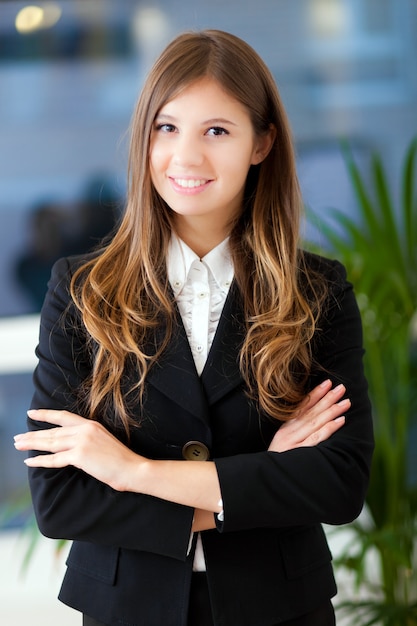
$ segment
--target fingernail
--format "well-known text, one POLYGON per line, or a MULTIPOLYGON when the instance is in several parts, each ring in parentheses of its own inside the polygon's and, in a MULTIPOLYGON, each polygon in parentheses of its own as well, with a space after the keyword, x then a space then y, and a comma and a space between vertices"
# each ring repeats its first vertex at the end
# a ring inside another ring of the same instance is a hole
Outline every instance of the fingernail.
POLYGON ((31 409, 27 411, 27 415, 30 417, 32 417, 36 415, 38 411, 35 409, 31 409))
POLYGON ((336 386, 333 390, 333 392, 337 393, 339 391, 345 388, 343 384, 340 384, 336 386))
POLYGON ((325 388, 330 383, 330 379, 327 379, 321 383, 320 386, 321 388, 325 388))
POLYGON ((345 405, 350 404, 350 400, 349 398, 345 398, 336 404, 339 406, 341 406, 345 405))

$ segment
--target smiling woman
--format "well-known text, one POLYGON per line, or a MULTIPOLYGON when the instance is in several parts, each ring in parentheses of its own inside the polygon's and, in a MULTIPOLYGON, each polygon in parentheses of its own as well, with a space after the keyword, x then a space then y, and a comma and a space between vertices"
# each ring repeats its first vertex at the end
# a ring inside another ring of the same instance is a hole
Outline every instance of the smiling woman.
POLYGON ((368 481, 373 442, 370 408, 363 373, 361 324, 353 292, 341 264, 306 253, 299 248, 300 198, 290 131, 277 88, 267 67, 252 48, 232 34, 212 30, 181 35, 166 48, 152 68, 137 105, 132 122, 128 197, 124 217, 112 241, 92 254, 62 259, 55 264, 42 313, 34 396, 29 414, 29 432, 15 436, 16 449, 31 452, 26 460, 37 521, 44 535, 74 540, 60 599, 84 614, 84 625, 185 626, 334 626, 331 598, 336 592, 330 554, 321 523, 342 524, 355 518, 361 510, 368 481))
POLYGON ((189 86, 179 95, 163 106, 157 115, 151 137, 150 152, 150 167, 152 182, 156 190, 173 212, 173 223, 179 237, 202 258, 228 235, 241 210, 247 176, 251 165, 257 165, 264 159, 271 147, 275 136, 275 130, 273 126, 260 136, 254 134, 250 116, 246 108, 235 98, 231 96, 213 79, 205 78, 189 86))

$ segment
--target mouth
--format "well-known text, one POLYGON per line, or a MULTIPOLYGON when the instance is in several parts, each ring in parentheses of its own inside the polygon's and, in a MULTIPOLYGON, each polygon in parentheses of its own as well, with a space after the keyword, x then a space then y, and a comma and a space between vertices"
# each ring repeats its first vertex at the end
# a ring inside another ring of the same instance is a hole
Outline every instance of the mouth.
POLYGON ((171 178, 175 185, 183 189, 196 189, 204 186, 211 181, 208 179, 198 179, 178 178, 171 178))

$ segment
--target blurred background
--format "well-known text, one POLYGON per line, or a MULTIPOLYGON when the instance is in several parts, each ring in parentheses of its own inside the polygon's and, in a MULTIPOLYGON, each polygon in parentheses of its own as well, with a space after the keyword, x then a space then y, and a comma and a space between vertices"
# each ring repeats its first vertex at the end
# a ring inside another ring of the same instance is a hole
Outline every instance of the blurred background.
MULTIPOLYGON (((245 39, 261 54, 275 76, 292 125, 296 145, 299 175, 306 205, 314 211, 319 223, 333 207, 352 217, 357 209, 341 149, 341 140, 347 138, 366 179, 366 165, 375 149, 382 157, 391 187, 398 189, 402 159, 407 146, 417 133, 417 0, 64 0, 45 2, 0 1, 0 507, 3 529, 0 533, 0 621, 5 624, 20 624, 30 616, 33 625, 78 624, 78 615, 59 607, 55 599, 64 559, 55 564, 55 550, 49 543, 42 544, 22 580, 18 575, 25 549, 19 534, 26 517, 16 513, 18 500, 26 487, 26 475, 21 458, 13 449, 11 436, 25 428, 25 412, 32 392, 31 383, 39 313, 52 263, 60 256, 87 250, 109 231, 122 211, 125 188, 127 145, 126 137, 133 107, 147 70, 164 45, 178 33, 188 29, 215 28, 225 29, 245 39), (25 593, 29 613, 18 602, 25 593)), ((320 241, 320 228, 306 223, 306 237, 320 241)))

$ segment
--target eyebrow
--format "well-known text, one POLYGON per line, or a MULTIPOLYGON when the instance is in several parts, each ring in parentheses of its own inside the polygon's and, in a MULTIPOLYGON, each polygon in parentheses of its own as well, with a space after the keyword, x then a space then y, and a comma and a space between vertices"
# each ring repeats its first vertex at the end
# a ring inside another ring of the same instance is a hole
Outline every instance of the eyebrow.
MULTIPOLYGON (((225 118, 213 118, 200 122, 202 126, 223 124, 236 126, 238 125, 234 122, 225 118)), ((161 113, 156 116, 156 120, 164 119, 168 121, 175 122, 178 120, 175 117, 164 113, 161 113)))

